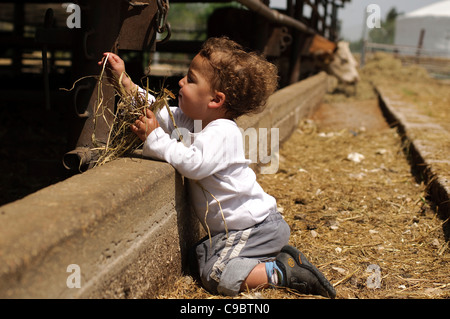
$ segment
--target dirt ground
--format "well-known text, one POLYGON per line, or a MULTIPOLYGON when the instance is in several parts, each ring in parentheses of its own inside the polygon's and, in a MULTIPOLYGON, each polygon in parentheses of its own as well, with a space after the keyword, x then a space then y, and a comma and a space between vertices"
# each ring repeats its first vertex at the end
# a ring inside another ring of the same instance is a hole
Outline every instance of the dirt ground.
MULTIPOLYGON (((290 138, 280 147, 280 167, 276 174, 258 175, 258 181, 267 192, 276 198, 281 212, 291 228, 290 243, 302 251, 325 275, 336 288, 338 298, 384 299, 389 298, 450 298, 450 250, 443 231, 443 221, 438 218, 427 200, 426 186, 414 177, 400 138, 395 128, 389 128, 380 111, 370 83, 370 75, 361 70, 363 80, 356 93, 349 94, 344 88, 326 96, 323 104, 311 118, 302 122, 290 138)), ((207 293, 190 276, 182 276, 170 290, 161 294, 159 298, 222 298, 207 293)), ((241 293, 237 298, 321 298, 302 295, 286 289, 266 289, 241 293)), ((405 81, 397 81, 397 86, 406 87, 405 81)), ((423 94, 416 93, 416 102, 423 98, 423 94)), ((447 97, 436 97, 436 101, 440 99, 447 97)))
POLYGON ((389 128, 378 113, 376 101, 346 103, 346 108, 339 104, 324 104, 313 117, 318 130, 309 134, 299 128, 281 150, 284 162, 279 173, 272 176, 260 176, 260 183, 269 193, 276 197, 292 230, 291 242, 309 256, 336 287, 338 298, 440 298, 449 296, 448 269, 449 261, 448 246, 442 230, 442 221, 437 218, 426 201, 425 185, 418 184, 410 172, 410 166, 403 152, 400 138, 395 129, 389 128), (347 157, 353 153, 363 154, 364 158, 358 164, 347 157), (353 118, 363 111, 360 122, 353 118), (375 281, 377 270, 380 277, 379 285, 375 281), (367 114, 373 114, 372 120, 367 118, 367 114), (299 158, 298 154, 304 154, 303 158, 299 158))

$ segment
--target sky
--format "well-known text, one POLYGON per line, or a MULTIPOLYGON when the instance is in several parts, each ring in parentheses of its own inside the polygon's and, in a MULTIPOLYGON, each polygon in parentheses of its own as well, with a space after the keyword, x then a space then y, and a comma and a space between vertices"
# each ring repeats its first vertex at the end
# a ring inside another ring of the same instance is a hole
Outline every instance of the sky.
MULTIPOLYGON (((433 3, 441 1, 442 0, 351 0, 350 3, 346 3, 344 7, 339 9, 338 14, 338 19, 342 21, 341 28, 341 32, 340 37, 348 41, 356 41, 362 37, 363 29, 363 25, 365 22, 365 15, 366 9, 369 4, 376 4, 379 6, 381 13, 381 19, 384 20, 388 12, 394 7, 395 7, 398 13, 408 13, 415 10, 433 3)), ((271 0, 271 6, 276 7, 285 7, 286 0, 271 0)))

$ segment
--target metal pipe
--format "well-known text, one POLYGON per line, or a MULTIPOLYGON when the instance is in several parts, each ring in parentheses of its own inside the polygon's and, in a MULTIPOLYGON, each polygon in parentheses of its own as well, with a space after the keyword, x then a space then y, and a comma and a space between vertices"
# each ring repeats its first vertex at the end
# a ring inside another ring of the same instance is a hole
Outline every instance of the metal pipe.
POLYGON ((240 3, 245 6, 249 9, 263 16, 273 22, 281 24, 287 26, 292 27, 302 32, 315 35, 317 32, 303 23, 291 17, 281 13, 276 10, 270 8, 262 2, 258 0, 236 0, 240 3))
POLYGON ((77 148, 67 153, 63 157, 63 164, 66 169, 75 171, 77 170, 80 172, 86 171, 92 159, 92 153, 90 149, 86 147, 77 147, 77 148))

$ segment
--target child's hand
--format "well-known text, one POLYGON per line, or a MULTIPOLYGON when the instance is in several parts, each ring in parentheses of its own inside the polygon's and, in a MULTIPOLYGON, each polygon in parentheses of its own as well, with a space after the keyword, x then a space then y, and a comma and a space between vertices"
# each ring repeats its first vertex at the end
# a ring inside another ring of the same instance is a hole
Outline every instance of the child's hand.
POLYGON ((143 141, 145 141, 148 136, 152 131, 158 127, 159 127, 159 124, 154 114, 151 110, 147 109, 146 112, 146 116, 140 116, 138 120, 136 120, 134 125, 131 125, 131 130, 143 141))
MULTIPOLYGON (((106 69, 110 77, 114 77, 118 81, 123 73, 125 73, 125 63, 119 56, 113 53, 109 52, 104 52, 102 59, 98 63, 99 65, 103 65, 105 61, 107 56, 109 55, 107 62, 106 69)), ((126 91, 131 92, 135 89, 135 85, 128 76, 125 74, 122 78, 122 84, 126 91)))

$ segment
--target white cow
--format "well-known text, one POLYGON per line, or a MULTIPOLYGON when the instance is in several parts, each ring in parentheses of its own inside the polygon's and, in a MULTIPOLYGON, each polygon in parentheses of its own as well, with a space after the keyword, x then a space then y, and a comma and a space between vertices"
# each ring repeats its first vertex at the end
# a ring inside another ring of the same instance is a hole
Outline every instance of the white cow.
POLYGON ((353 84, 357 83, 360 79, 358 71, 358 63, 353 56, 350 50, 348 42, 341 41, 337 43, 337 48, 333 55, 333 57, 331 61, 328 65, 326 69, 329 73, 337 77, 341 81, 345 83, 353 84))
POLYGON ((319 35, 315 35, 312 39, 308 47, 308 53, 313 59, 315 67, 319 69, 324 70, 338 78, 341 82, 354 84, 359 81, 358 64, 351 53, 348 42, 340 41, 337 43, 331 41, 319 35))

